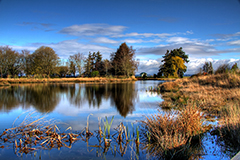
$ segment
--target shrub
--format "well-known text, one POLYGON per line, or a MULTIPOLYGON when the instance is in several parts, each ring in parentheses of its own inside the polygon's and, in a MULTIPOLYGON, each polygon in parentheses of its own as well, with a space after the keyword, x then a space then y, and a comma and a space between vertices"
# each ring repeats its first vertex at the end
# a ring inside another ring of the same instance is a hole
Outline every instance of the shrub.
POLYGON ((95 77, 99 76, 99 71, 95 71, 91 72, 91 77, 95 77))
POLYGON ((224 65, 220 65, 215 72, 215 74, 227 73, 231 68, 230 68, 229 64, 222 64, 224 65))

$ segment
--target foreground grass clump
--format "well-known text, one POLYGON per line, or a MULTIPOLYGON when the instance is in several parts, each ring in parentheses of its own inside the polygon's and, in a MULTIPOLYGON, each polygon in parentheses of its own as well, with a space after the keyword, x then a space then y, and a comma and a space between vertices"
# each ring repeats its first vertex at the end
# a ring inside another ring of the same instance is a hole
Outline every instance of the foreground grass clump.
POLYGON ((158 155, 164 159, 174 159, 181 158, 188 159, 192 156, 197 155, 194 153, 189 153, 189 150, 192 140, 199 136, 211 128, 204 124, 204 116, 201 111, 197 106, 188 105, 184 109, 180 111, 170 112, 163 115, 161 114, 153 115, 150 117, 146 117, 146 121, 141 121, 143 125, 147 131, 147 134, 145 134, 145 138, 148 143, 145 148, 146 149, 155 156, 158 155))

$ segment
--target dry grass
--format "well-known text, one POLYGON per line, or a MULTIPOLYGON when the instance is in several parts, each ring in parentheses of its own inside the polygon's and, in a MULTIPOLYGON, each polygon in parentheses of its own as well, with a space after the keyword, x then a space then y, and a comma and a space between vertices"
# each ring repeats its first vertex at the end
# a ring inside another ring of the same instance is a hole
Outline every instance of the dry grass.
POLYGON ((7 81, 3 81, 3 79, 0 79, 0 86, 9 86, 10 85, 7 81))
POLYGON ((240 76, 237 74, 225 73, 227 74, 222 74, 196 77, 185 79, 179 79, 174 82, 166 82, 158 87, 167 88, 166 86, 170 86, 169 89, 173 86, 178 86, 179 88, 173 92, 162 92, 162 95, 165 101, 161 106, 166 107, 181 107, 186 105, 187 103, 198 102, 202 110, 206 111, 210 115, 214 116, 217 115, 221 115, 222 106, 226 106, 230 104, 235 101, 240 101, 240 76))
POLYGON ((163 83, 160 88, 161 93, 162 92, 166 92, 177 91, 179 88, 179 84, 178 86, 177 82, 166 82, 168 83, 163 83))
POLYGON ((219 121, 219 126, 214 130, 210 133, 217 136, 217 143, 221 149, 223 153, 227 154, 230 158, 231 158, 237 154, 239 152, 240 148, 240 107, 239 109, 240 104, 239 102, 231 105, 229 105, 224 107, 222 113, 223 111, 223 115, 222 117, 219 121))
POLYGON ((78 83, 83 82, 98 82, 102 83, 109 82, 121 82, 134 81, 138 80, 134 77, 136 76, 133 76, 129 78, 112 78, 104 77, 86 78, 12 78, 0 79, 0 85, 6 84, 21 83, 55 83, 70 82, 74 82, 78 83))
POLYGON ((150 138, 146 136, 145 138, 150 142, 145 148, 151 151, 149 152, 155 154, 160 154, 164 158, 169 157, 173 158, 174 157, 179 157, 190 156, 185 153, 188 149, 190 145, 191 138, 199 135, 203 133, 209 129, 209 126, 204 125, 204 117, 200 109, 196 106, 188 105, 183 110, 166 113, 165 115, 160 114, 154 115, 150 117, 146 117, 146 121, 141 121, 143 125, 150 134, 150 138))
MULTIPOLYGON (((172 92, 174 91, 169 92, 163 91, 162 94, 164 101, 160 106, 172 108, 174 107, 179 109, 183 108, 191 103, 196 103, 201 111, 205 113, 206 117, 205 116, 206 120, 210 120, 211 117, 218 116, 219 124, 217 128, 210 133, 217 135, 217 143, 221 147, 222 153, 226 153, 229 157, 233 157, 240 149, 240 116, 240 79, 239 72, 231 73, 226 73, 214 75, 202 76, 185 79, 179 79, 175 81, 177 87, 178 84, 179 90, 172 92)), ((192 125, 197 128, 190 128, 193 126, 189 125, 186 129, 194 134, 199 129, 198 125, 192 125)), ((158 87, 167 86, 174 86, 173 83, 166 82, 158 87)), ((190 113, 189 117, 182 120, 185 121, 191 120, 192 117, 190 113)), ((192 111, 186 111, 185 115, 186 113, 192 111)))

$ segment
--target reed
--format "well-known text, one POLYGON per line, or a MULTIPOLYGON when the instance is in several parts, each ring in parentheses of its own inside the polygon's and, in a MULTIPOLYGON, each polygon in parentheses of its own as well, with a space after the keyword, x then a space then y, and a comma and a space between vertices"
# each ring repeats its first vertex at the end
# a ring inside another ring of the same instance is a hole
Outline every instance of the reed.
POLYGON ((90 132, 89 129, 89 117, 94 114, 89 114, 87 118, 87 121, 86 132, 87 136, 90 132))
MULTIPOLYGON (((89 117, 93 114, 89 114, 87 118, 87 124, 86 128, 79 133, 73 133, 71 125, 62 132, 60 128, 57 126, 58 122, 51 120, 47 119, 46 116, 39 115, 37 112, 29 112, 19 115, 13 123, 12 128, 6 129, 0 136, 0 148, 4 148, 12 145, 16 155, 28 154, 40 149, 43 150, 45 149, 50 150, 54 148, 60 149, 62 147, 66 147, 71 149, 73 144, 78 141, 81 140, 85 142, 87 146, 87 151, 92 152, 94 147, 98 156, 105 156, 110 150, 113 155, 115 155, 118 153, 122 156, 126 154, 128 150, 127 148, 132 146, 135 142, 131 140, 137 138, 135 137, 130 138, 128 135, 127 127, 120 123, 116 129, 117 133, 110 134, 110 130, 114 117, 113 115, 110 122, 106 117, 104 124, 106 130, 103 138, 101 135, 101 118, 99 118, 99 130, 97 136, 93 135, 89 127, 89 117), (98 139, 99 143, 98 145, 91 145, 89 139, 95 137, 98 139), (121 141, 115 142, 112 139, 117 139, 114 135, 121 136, 121 141), (21 116, 25 115, 25 117, 21 123, 17 123, 21 116), (114 138, 110 139, 105 138, 108 129, 108 136, 114 138), (89 133, 89 135, 86 134, 89 133)), ((134 159, 138 158, 140 144, 136 144, 135 150, 133 147, 131 149, 136 151, 134 155, 130 157, 134 159)), ((135 134, 139 137, 139 133, 135 134)), ((138 132, 138 129, 135 130, 138 132)))
POLYGON ((71 144, 80 139, 76 138, 80 135, 79 134, 69 133, 61 133, 56 121, 50 119, 46 119, 46 117, 45 116, 41 116, 34 112, 31 112, 26 115, 24 119, 19 125, 15 126, 15 122, 19 117, 13 122, 13 127, 11 128, 5 129, 1 135, 0 134, 0 139, 3 140, 6 145, 10 145, 7 143, 13 143, 13 147, 15 151, 16 155, 17 153, 24 154, 22 153, 28 154, 28 153, 38 149, 39 148, 47 149, 56 148, 60 149, 60 148, 64 146, 70 148, 71 148, 71 144), (66 143, 67 141, 69 144, 68 146, 66 143))
POLYGON ((114 117, 113 115, 112 118, 109 124, 108 120, 106 115, 105 119, 106 119, 104 123, 104 138, 106 138, 106 129, 108 132, 108 137, 110 137, 110 130, 114 117))
POLYGON ((145 121, 141 121, 142 125, 145 129, 143 132, 144 137, 147 144, 146 149, 150 152, 155 154, 159 154, 163 157, 178 157, 179 155, 184 156, 185 152, 189 147, 192 138, 200 135, 210 129, 210 126, 205 125, 204 120, 205 122, 204 116, 198 106, 189 105, 180 111, 175 111, 169 112, 164 115, 160 114, 153 115, 149 117, 145 117, 145 121))

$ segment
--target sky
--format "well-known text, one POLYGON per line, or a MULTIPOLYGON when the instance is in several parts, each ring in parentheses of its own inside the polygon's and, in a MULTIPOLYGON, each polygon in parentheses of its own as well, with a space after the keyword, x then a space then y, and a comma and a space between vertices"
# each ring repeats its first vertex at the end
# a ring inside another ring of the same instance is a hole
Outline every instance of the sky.
POLYGON ((71 55, 78 53, 82 53, 87 56, 89 52, 95 52, 100 51, 104 59, 109 59, 111 53, 116 51, 123 42, 126 42, 128 46, 132 46, 136 51, 135 58, 139 60, 140 64, 137 73, 144 72, 151 74, 157 74, 162 58, 166 51, 181 47, 188 56, 190 61, 187 65, 187 74, 195 74, 206 61, 212 62, 215 69, 221 64, 226 63, 232 64, 237 63, 240 68, 240 0, 0 0, 0 46, 7 46, 19 51, 25 49, 33 52, 41 46, 48 46, 54 49, 56 53, 61 59, 66 60, 71 55))

